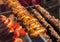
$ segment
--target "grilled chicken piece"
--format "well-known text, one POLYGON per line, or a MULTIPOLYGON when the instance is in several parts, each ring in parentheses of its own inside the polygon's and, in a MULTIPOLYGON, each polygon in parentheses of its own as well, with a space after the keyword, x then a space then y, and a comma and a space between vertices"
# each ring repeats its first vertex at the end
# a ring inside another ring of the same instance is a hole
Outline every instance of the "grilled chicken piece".
POLYGON ((0 5, 3 5, 5 3, 1 0, 0 1, 0 5))
POLYGON ((9 7, 11 7, 13 11, 13 13, 17 15, 18 16, 18 20, 22 22, 23 24, 24 25, 25 25, 27 30, 30 35, 30 36, 34 36, 43 35, 46 33, 46 29, 39 23, 37 19, 30 15, 30 14, 20 3, 16 0, 7 0, 7 2, 9 5, 9 7))

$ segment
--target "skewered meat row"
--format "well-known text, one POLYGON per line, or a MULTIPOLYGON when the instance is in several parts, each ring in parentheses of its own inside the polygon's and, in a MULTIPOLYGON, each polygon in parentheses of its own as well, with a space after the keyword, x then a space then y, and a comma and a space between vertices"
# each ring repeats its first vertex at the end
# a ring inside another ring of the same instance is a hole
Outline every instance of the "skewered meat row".
POLYGON ((38 19, 36 19, 32 16, 31 16, 27 10, 22 6, 20 4, 17 0, 7 0, 8 3, 11 8, 12 8, 14 14, 15 13, 17 16, 18 14, 18 20, 20 20, 21 21, 22 19, 22 23, 25 25, 27 30, 30 35, 31 36, 32 36, 45 35, 46 35, 46 29, 43 27, 42 26, 37 20, 38 19))
POLYGON ((23 36, 27 35, 26 34, 26 33, 22 27, 21 25, 20 27, 20 24, 16 22, 14 22, 9 18, 6 17, 2 15, 0 15, 0 22, 1 20, 0 25, 0 39, 1 39, 3 40, 0 42, 7 42, 5 41, 9 42, 11 40, 9 39, 15 40, 12 42, 23 42, 21 38, 18 37, 23 36), (8 40, 4 41, 5 40, 3 35, 1 38, 2 33, 3 34, 8 36, 6 38, 10 36, 8 35, 13 32, 14 33, 12 37, 9 38, 11 39, 8 38, 8 40), (2 39, 2 38, 3 38, 4 39, 2 39))
MULTIPOLYGON (((33 15, 37 17, 42 24, 43 24, 45 28, 49 28, 49 30, 50 30, 52 35, 56 38, 59 39, 56 41, 60 41, 60 36, 58 34, 48 22, 46 22, 46 20, 41 16, 39 12, 38 12, 34 9, 30 7, 27 8, 29 8, 33 11, 30 11, 34 13, 33 14, 33 15), (54 34, 52 34, 52 33, 53 33, 54 34)), ((38 6, 37 4, 36 6, 38 6)), ((27 4, 27 3, 26 2, 26 4, 27 4)), ((32 7, 33 7, 33 6, 32 5, 32 7)), ((31 14, 31 15, 32 15, 32 14, 31 14)))
MULTIPOLYGON (((36 10, 32 8, 34 6, 30 7, 32 6, 28 7, 25 7, 31 9, 30 11, 33 13, 31 15, 35 17, 35 14, 39 19, 39 16, 41 16, 40 17, 40 21, 42 16, 39 15, 38 17, 37 14, 38 16, 38 14, 36 10)), ((44 36, 47 41, 48 42, 52 42, 52 39, 51 41, 50 36, 46 35, 48 36, 45 35, 44 36)), ((44 24, 46 27, 45 27, 46 29, 48 25, 47 25, 45 21, 44 24)), ((43 19, 42 20, 43 22, 43 19)))
POLYGON ((37 9, 41 12, 44 17, 48 20, 56 27, 57 27, 57 28, 60 32, 60 29, 59 20, 57 19, 53 16, 51 16, 49 12, 48 12, 43 8, 39 5, 34 7, 36 7, 36 9, 37 9))
POLYGON ((51 25, 47 22, 46 21, 40 14, 40 13, 35 10, 37 9, 32 9, 32 10, 34 14, 32 15, 34 15, 38 18, 41 23, 42 21, 42 24, 46 27, 44 28, 49 28, 50 32, 51 30, 51 35, 53 35, 56 39, 57 37, 57 41, 60 41, 60 35, 58 35, 58 34, 51 25))

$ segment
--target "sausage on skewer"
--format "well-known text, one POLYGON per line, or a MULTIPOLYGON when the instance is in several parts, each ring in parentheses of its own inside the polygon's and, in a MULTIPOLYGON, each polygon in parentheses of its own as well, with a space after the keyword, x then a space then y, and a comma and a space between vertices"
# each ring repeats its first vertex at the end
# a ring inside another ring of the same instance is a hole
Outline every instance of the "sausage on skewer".
POLYGON ((40 15, 40 13, 35 10, 37 9, 32 9, 33 15, 35 15, 38 19, 44 26, 45 28, 49 28, 50 32, 51 30, 51 35, 53 35, 56 39, 57 37, 57 41, 60 40, 60 35, 58 35, 58 34, 50 24, 40 15))
POLYGON ((60 24, 58 19, 57 19, 53 16, 51 16, 49 12, 44 9, 44 8, 39 5, 38 6, 34 5, 36 8, 37 10, 38 8, 39 12, 41 12, 44 17, 48 20, 60 31, 60 25, 58 24, 60 24))

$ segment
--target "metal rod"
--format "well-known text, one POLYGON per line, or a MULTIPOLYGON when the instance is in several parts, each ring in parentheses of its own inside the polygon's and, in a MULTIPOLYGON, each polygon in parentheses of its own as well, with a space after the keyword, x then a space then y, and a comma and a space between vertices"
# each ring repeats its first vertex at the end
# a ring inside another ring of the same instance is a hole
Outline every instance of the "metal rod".
POLYGON ((32 41, 28 34, 27 33, 25 37, 27 42, 32 42, 32 41))
POLYGON ((41 39, 45 42, 47 42, 45 38, 44 37, 40 35, 41 39))
POLYGON ((7 11, 5 12, 1 12, 0 15, 5 15, 3 14, 8 15, 6 14, 13 12, 11 11, 7 11))

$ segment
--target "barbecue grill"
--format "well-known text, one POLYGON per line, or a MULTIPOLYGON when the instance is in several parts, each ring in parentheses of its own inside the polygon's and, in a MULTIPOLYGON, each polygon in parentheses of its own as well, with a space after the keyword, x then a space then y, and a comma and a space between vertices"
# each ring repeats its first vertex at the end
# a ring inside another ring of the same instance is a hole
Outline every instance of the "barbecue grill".
MULTIPOLYGON (((50 37, 50 39, 54 42, 56 42, 58 40, 55 36, 54 38, 55 33, 54 35, 51 33, 51 29, 52 31, 53 33, 53 31, 58 32, 55 34, 60 36, 60 30, 58 28, 57 30, 57 26, 56 28, 53 24, 52 26, 53 23, 52 23, 48 20, 42 15, 43 17, 46 21, 46 23, 47 21, 49 25, 47 28, 43 23, 43 21, 42 23, 34 12, 36 10, 38 14, 43 14, 40 12, 39 11, 36 7, 40 5, 34 5, 33 3, 33 6, 29 6, 26 2, 25 4, 27 4, 27 7, 25 7, 30 13, 34 13, 30 15, 32 15, 36 18, 37 18, 40 23, 46 28, 47 32, 47 33, 50 37), (49 26, 52 27, 52 29, 50 27, 50 31, 49 29, 49 26)), ((28 35, 25 36, 26 41, 27 39, 29 40, 25 42, 47 42, 47 41, 43 36, 37 37, 39 38, 31 37, 28 35)), ((10 14, 11 16, 12 11, 11 10, 7 10, 9 11, 1 12, 0 15, 4 15, 8 17, 10 14)), ((56 7, 60 7, 59 3, 58 5, 55 6, 56 7)), ((53 6, 53 7, 47 9, 47 10, 55 7, 53 6)), ((60 38, 58 39, 60 40, 60 38)), ((16 18, 17 18, 17 17, 16 16, 16 18)), ((59 42, 60 42, 60 41, 59 41, 59 42)))

